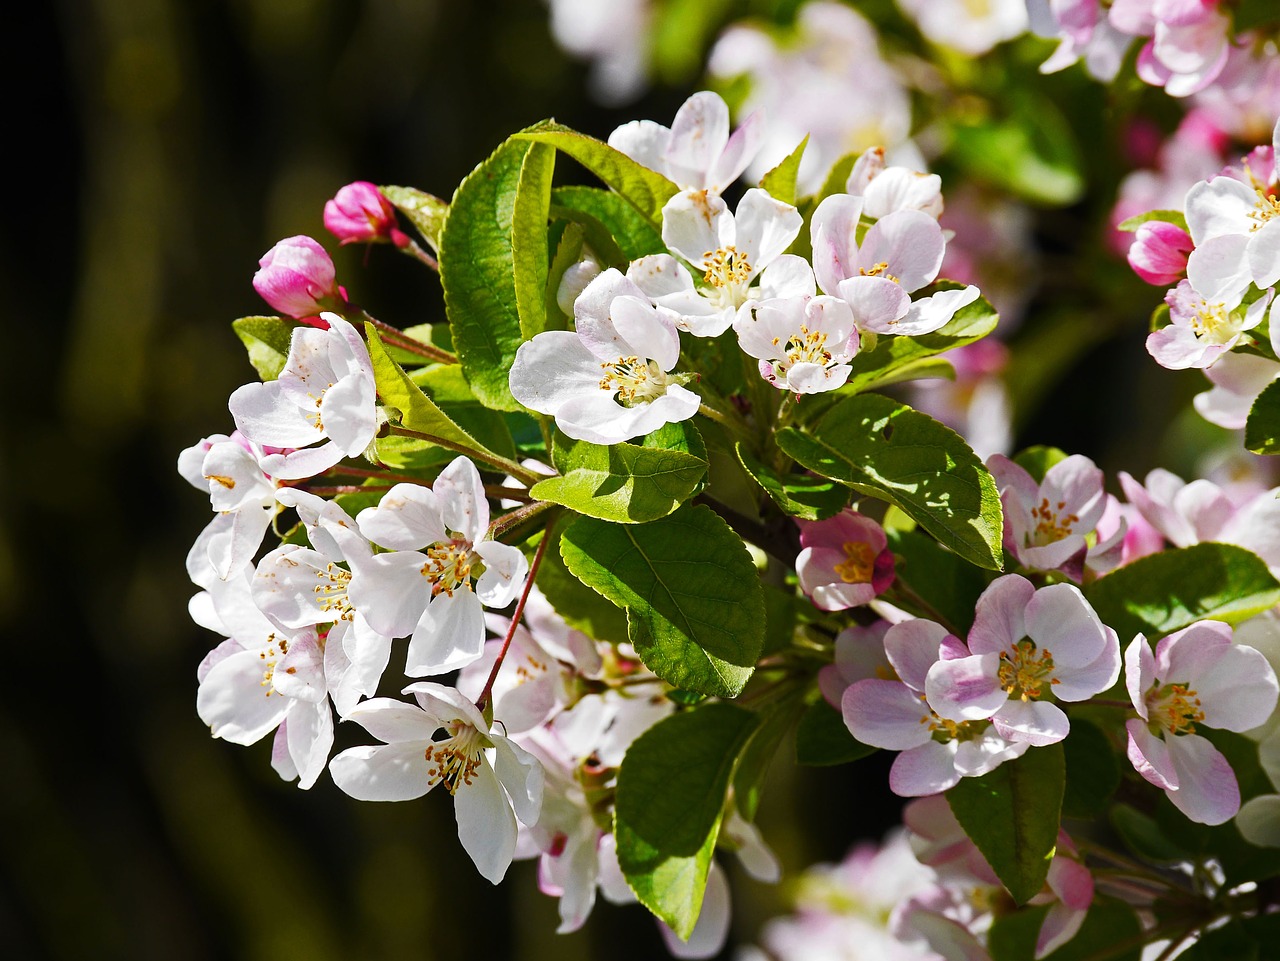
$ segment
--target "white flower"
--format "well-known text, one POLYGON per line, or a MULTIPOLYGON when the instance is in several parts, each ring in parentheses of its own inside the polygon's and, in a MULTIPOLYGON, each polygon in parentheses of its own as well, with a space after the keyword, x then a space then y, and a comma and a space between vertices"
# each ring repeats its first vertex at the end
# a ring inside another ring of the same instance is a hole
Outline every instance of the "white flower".
POLYGON ((353 326, 335 314, 325 313, 320 316, 330 324, 327 330, 301 326, 293 332, 288 359, 277 380, 244 385, 231 394, 229 406, 240 432, 251 442, 266 447, 282 448, 285 452, 264 454, 258 462, 266 473, 279 479, 309 478, 334 466, 345 456, 358 456, 372 443, 377 427, 375 379, 367 347, 353 326), (319 447, 306 446, 325 440, 319 447))
POLYGON ((852 369, 849 362, 858 351, 859 337, 852 311, 847 303, 835 297, 813 296, 809 297, 772 299, 743 306, 734 325, 742 351, 760 360, 760 374, 777 388, 800 394, 827 391, 844 385, 852 369))
POLYGON ((475 706, 455 689, 423 681, 404 689, 417 699, 417 707, 387 698, 375 698, 361 704, 348 716, 385 743, 342 751, 330 764, 331 777, 341 790, 360 800, 383 801, 408 800, 422 796, 441 783, 453 797, 460 841, 483 877, 495 884, 502 880, 516 850, 517 819, 528 826, 537 822, 543 800, 543 769, 532 755, 491 729, 475 706), (443 729, 448 736, 437 741, 436 733, 443 729))
POLYGON ((689 419, 701 404, 697 395, 681 386, 677 377, 669 376, 679 357, 679 339, 672 313, 654 306, 639 288, 612 267, 591 282, 575 302, 576 332, 552 331, 541 333, 519 347, 510 375, 511 394, 527 408, 555 417, 558 428, 571 438, 607 445, 648 433, 666 424, 689 419))
POLYGON ((275 500, 276 482, 259 467, 262 449, 252 444, 237 431, 229 437, 221 434, 212 435, 181 452, 177 464, 179 473, 196 488, 207 491, 212 507, 218 514, 210 524, 207 559, 219 577, 223 579, 252 560, 277 509, 275 500))

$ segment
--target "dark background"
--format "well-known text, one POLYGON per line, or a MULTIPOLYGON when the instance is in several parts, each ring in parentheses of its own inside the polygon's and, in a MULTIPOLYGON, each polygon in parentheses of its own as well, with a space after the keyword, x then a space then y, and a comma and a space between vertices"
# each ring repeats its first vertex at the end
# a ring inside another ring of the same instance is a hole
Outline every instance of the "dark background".
MULTIPOLYGON (((444 320, 436 278, 391 250, 340 250, 321 228, 322 203, 351 179, 412 185, 448 198, 457 182, 511 131, 548 116, 598 136, 637 116, 669 122, 691 85, 659 89, 623 111, 605 111, 585 98, 585 71, 551 44, 544 5, 530 0, 448 3, 441 0, 60 0, 26 6, 10 37, 7 213, 0 267, 6 297, 0 591, 6 666, 0 725, 0 955, 12 959, 356 959, 662 957, 657 930, 641 909, 600 905, 583 933, 556 937, 555 902, 537 892, 531 863, 517 863, 498 889, 480 879, 458 846, 449 799, 440 793, 403 805, 355 804, 326 778, 305 794, 270 771, 268 740, 247 749, 212 740, 194 711, 196 665, 217 639, 189 622, 183 556, 208 517, 207 500, 175 474, 177 452, 207 434, 231 430, 225 397, 253 375, 228 322, 266 310, 249 285, 258 257, 280 238, 306 232, 333 251, 342 283, 375 315, 400 326, 444 320)), ((857 837, 878 836, 897 816, 884 782, 889 758, 875 757, 848 769, 796 772, 783 760, 760 817, 789 875, 818 859, 837 859, 857 837)), ((1141 317, 1118 349, 1089 353, 1027 433, 1099 457, 1136 427, 1115 417, 1115 399, 1140 397, 1141 317)), ((736 937, 749 939, 786 893, 735 876, 736 937)), ((1151 458, 1131 445, 1120 467, 1144 472, 1151 458)))

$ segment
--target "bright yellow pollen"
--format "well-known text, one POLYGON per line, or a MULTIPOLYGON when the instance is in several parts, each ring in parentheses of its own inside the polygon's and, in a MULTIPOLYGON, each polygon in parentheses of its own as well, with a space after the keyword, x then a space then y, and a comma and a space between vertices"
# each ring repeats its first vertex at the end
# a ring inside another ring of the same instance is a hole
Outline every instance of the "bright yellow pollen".
POLYGON ((1251 227, 1251 231, 1258 231, 1267 221, 1280 216, 1280 199, 1273 195, 1266 183, 1260 181, 1250 169, 1246 161, 1244 166, 1256 195, 1255 208, 1247 215, 1255 222, 1251 227))
POLYGON ((427 561, 419 572, 432 583, 431 591, 434 597, 442 593, 450 597, 459 586, 469 585, 472 563, 472 556, 469 545, 460 538, 432 546, 426 550, 427 561))
POLYGON ((330 562, 325 569, 315 571, 319 583, 312 587, 321 611, 333 615, 334 620, 351 620, 354 615, 348 596, 348 591, 351 575, 349 571, 330 562))
POLYGON ((269 697, 273 694, 279 694, 274 689, 274 672, 277 661, 287 653, 289 647, 288 640, 273 634, 269 636, 267 645, 259 652, 259 657, 264 663, 263 679, 259 685, 266 688, 264 696, 269 697))
POLYGON ((1210 304, 1206 301, 1201 301, 1201 305, 1192 319, 1190 325, 1193 332, 1197 337, 1214 339, 1224 332, 1229 336, 1235 332, 1230 329, 1229 320, 1230 313, 1222 302, 1210 304), (1222 328, 1228 328, 1225 332, 1222 328))
POLYGON ((1038 650, 1036 644, 1028 638, 1024 638, 1013 645, 1013 650, 1000 653, 998 676, 1001 685, 1011 697, 1018 697, 1025 701, 1041 698, 1044 687, 1059 683, 1058 679, 1053 676, 1054 664, 1050 650, 1038 650))
POLYGON ((442 783, 452 796, 461 785, 470 785, 481 763, 482 750, 490 744, 477 729, 460 720, 455 720, 446 725, 451 735, 447 739, 432 743, 425 749, 424 757, 430 766, 427 773, 432 783, 442 783))
POLYGON ((889 266, 887 262, 879 262, 869 269, 864 269, 860 268, 859 272, 861 276, 872 277, 881 277, 896 283, 900 283, 899 277, 887 272, 889 266))
POLYGON ((601 363, 601 368, 606 372, 599 382, 599 388, 613 394, 622 405, 630 407, 640 403, 647 403, 664 394, 667 386, 667 377, 655 361, 643 360, 635 356, 619 357, 614 363, 601 363))
POLYGON ((703 261, 708 265, 703 279, 717 289, 743 285, 749 281, 751 274, 750 264, 746 255, 738 252, 734 246, 729 246, 704 253, 703 261))
POLYGON ((871 546, 864 542, 851 541, 843 543, 843 549, 847 559, 834 566, 834 571, 839 574, 843 582, 849 584, 863 584, 871 582, 874 569, 875 554, 871 546))
POLYGON ((1147 695, 1147 702, 1149 709, 1150 723, 1172 734, 1188 734, 1195 733, 1195 723, 1204 721, 1205 715, 1196 691, 1188 688, 1186 684, 1167 684, 1147 695))
POLYGON ((827 335, 824 331, 810 331, 806 325, 801 325, 798 333, 789 337, 782 349, 787 359, 789 367, 799 363, 809 363, 824 367, 832 361, 833 353, 825 347, 827 335))
POLYGON ((1052 506, 1047 498, 1042 498, 1041 504, 1030 511, 1037 523, 1032 536, 1033 546, 1045 546, 1063 539, 1072 533, 1075 525, 1079 522, 1079 516, 1073 513, 1062 514, 1066 506, 1064 501, 1057 502, 1056 506, 1052 506))

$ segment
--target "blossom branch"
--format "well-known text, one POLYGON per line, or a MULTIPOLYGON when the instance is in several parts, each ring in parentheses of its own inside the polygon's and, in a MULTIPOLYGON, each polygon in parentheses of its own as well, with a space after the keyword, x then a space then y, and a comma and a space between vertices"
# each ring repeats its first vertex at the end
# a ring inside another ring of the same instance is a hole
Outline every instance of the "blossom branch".
POLYGON ((359 319, 372 325, 379 331, 386 343, 405 351, 439 363, 450 365, 459 363, 457 356, 445 350, 412 338, 399 329, 375 318, 362 308, 359 308, 359 319))
POLYGON ((435 257, 430 254, 414 241, 410 240, 408 244, 398 248, 403 252, 415 258, 437 273, 439 273, 439 264, 435 257))
POLYGON ((388 433, 419 439, 482 461, 508 474, 526 485, 531 485, 543 478, 527 469, 515 461, 487 451, 483 452, 440 436, 408 428, 401 425, 387 424, 384 429, 388 433))

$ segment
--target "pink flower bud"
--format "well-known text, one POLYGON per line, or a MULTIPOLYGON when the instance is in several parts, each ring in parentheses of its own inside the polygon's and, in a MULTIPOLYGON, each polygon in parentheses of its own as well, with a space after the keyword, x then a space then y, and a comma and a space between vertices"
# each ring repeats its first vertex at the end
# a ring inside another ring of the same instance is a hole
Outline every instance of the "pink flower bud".
POLYGON ((1148 221, 1138 227, 1128 253, 1128 262, 1135 272, 1146 282, 1158 286, 1168 286, 1176 283, 1185 276, 1189 253, 1194 249, 1194 243, 1187 232, 1174 224, 1162 221, 1148 221))
POLYGON ((324 226, 343 243, 390 241, 400 247, 408 246, 410 239, 398 229, 396 211, 394 207, 373 183, 358 180, 343 187, 324 205, 324 226))
POLYGON ((325 310, 341 311, 345 305, 345 298, 336 283, 336 272, 333 262, 322 246, 312 238, 300 235, 280 241, 259 260, 260 269, 254 275, 253 286, 260 296, 274 309, 285 315, 300 319, 314 316, 325 310))

